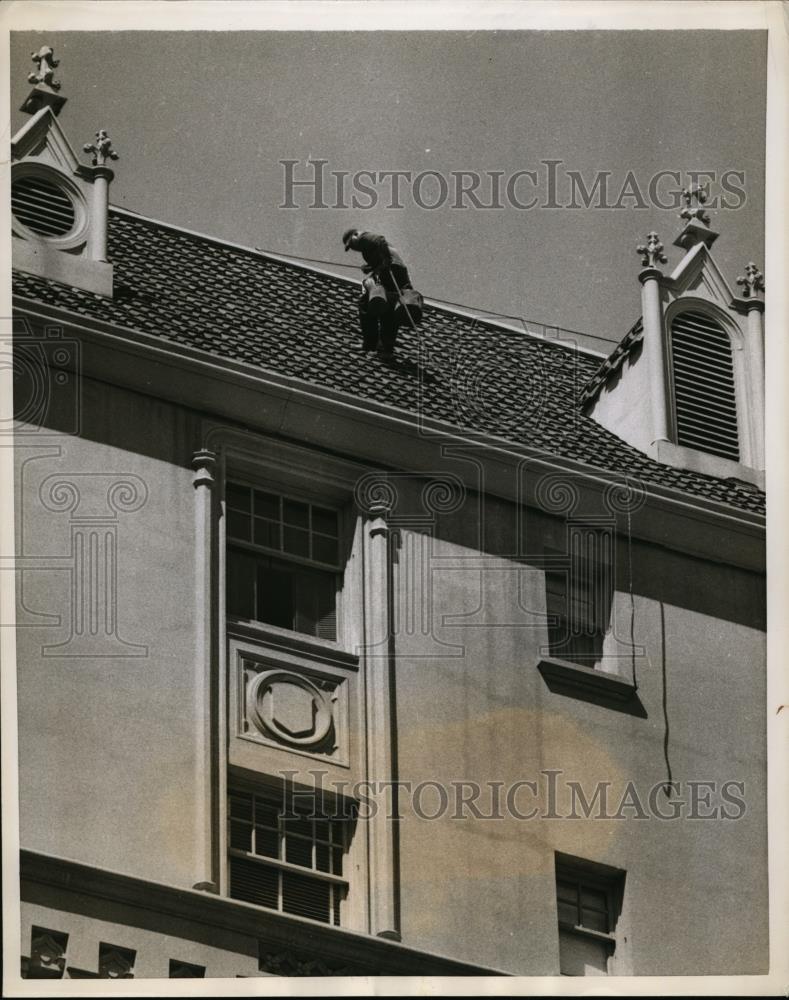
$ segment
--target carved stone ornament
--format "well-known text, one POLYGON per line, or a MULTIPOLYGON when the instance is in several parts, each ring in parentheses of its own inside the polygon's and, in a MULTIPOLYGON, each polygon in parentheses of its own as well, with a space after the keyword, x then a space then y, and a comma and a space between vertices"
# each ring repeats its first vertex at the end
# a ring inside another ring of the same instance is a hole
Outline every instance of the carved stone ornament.
POLYGON ((745 275, 737 277, 736 282, 742 289, 742 294, 743 298, 752 299, 759 299, 759 293, 765 291, 764 277, 754 262, 749 262, 746 266, 745 271, 745 275))
POLYGON ((708 192, 706 188, 698 185, 682 190, 682 197, 685 202, 685 208, 679 213, 679 217, 687 221, 696 220, 706 225, 710 223, 710 218, 703 206, 708 199, 708 192))
POLYGON ((636 247, 636 252, 641 255, 643 267, 656 268, 658 263, 663 264, 667 263, 667 259, 663 252, 664 247, 660 241, 657 233, 653 231, 647 234, 647 240, 646 244, 641 244, 636 247))
POLYGON ((108 159, 114 161, 119 160, 119 154, 112 149, 112 142, 105 129, 100 129, 96 134, 94 143, 85 144, 82 151, 92 154, 92 166, 105 166, 108 159))
POLYGON ((259 672, 248 683, 246 693, 246 708, 248 721, 263 734, 276 741, 292 747, 308 750, 318 750, 334 738, 334 698, 331 693, 324 692, 306 676, 282 668, 259 672))
POLYGON ((37 64, 37 71, 28 75, 28 82, 35 85, 42 85, 55 91, 59 91, 61 87, 61 82, 54 79, 54 70, 59 64, 59 60, 55 60, 53 48, 45 44, 38 51, 31 54, 31 60, 37 64))

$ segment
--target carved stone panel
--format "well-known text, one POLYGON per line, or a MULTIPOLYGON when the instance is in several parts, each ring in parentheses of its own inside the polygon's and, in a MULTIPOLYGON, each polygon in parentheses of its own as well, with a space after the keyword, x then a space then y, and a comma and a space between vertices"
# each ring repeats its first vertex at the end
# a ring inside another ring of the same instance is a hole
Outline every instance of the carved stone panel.
POLYGON ((281 664, 238 651, 236 664, 239 717, 237 734, 243 739, 344 766, 348 766, 348 700, 347 677, 318 665, 306 667, 293 663, 281 664))

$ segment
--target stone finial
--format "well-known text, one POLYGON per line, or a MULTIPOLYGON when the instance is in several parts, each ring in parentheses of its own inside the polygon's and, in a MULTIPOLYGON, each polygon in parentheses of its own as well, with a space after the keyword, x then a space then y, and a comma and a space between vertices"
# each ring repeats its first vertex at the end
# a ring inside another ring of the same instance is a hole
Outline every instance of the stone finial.
POLYGON ((708 188, 697 185, 682 190, 682 197, 686 205, 678 215, 685 223, 682 230, 673 243, 687 251, 702 243, 709 249, 719 235, 710 228, 710 217, 703 205, 708 201, 708 188))
POLYGON ((92 154, 92 166, 104 166, 108 159, 114 161, 119 159, 119 154, 113 150, 111 141, 105 129, 100 129, 96 134, 95 142, 83 145, 83 151, 92 154))
POLYGON ((703 206, 708 201, 708 189, 699 185, 696 185, 682 190, 682 197, 687 206, 679 213, 679 218, 683 219, 687 221, 696 220, 706 226, 710 224, 710 217, 703 206))
POLYGON ((737 277, 736 282, 742 289, 742 297, 748 299, 758 299, 758 293, 765 291, 764 277, 754 262, 749 262, 746 266, 745 271, 745 275, 737 277))
POLYGON ((66 98, 58 93, 61 87, 60 81, 54 79, 54 71, 60 62, 54 58, 54 52, 51 46, 43 45, 38 51, 31 54, 32 61, 37 64, 37 71, 29 74, 27 80, 34 86, 20 108, 23 112, 31 115, 35 114, 43 107, 49 107, 56 116, 66 102, 66 98))
POLYGON ((641 255, 643 268, 655 268, 659 264, 663 264, 667 263, 667 259, 663 252, 664 246, 660 241, 657 233, 654 231, 648 233, 646 244, 641 244, 636 247, 636 252, 641 255))
POLYGON ((31 72, 28 76, 28 82, 34 85, 43 85, 59 92, 62 84, 54 79, 54 70, 59 64, 59 60, 55 60, 53 48, 44 44, 38 51, 31 54, 31 60, 37 64, 37 72, 31 72))

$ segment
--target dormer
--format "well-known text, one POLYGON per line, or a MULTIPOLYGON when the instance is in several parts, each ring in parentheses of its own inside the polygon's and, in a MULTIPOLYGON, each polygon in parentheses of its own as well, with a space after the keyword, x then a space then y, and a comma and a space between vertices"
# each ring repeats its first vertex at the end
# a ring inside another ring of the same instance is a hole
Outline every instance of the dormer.
POLYGON ((762 317, 764 304, 759 294, 764 288, 763 277, 753 263, 748 264, 745 276, 736 279, 743 292, 735 296, 715 261, 710 249, 718 234, 709 228, 709 217, 704 208, 706 193, 698 188, 685 192, 684 227, 674 243, 687 252, 669 277, 659 267, 667 262, 657 233, 649 233, 646 243, 637 248, 641 258, 642 316, 599 369, 584 391, 584 411, 613 433, 647 455, 667 465, 764 486, 764 351, 762 317))
POLYGON ((75 287, 110 297, 113 290, 113 268, 107 257, 107 227, 109 187, 114 175, 107 162, 118 158, 104 130, 97 133, 95 141, 82 149, 92 154, 92 167, 80 163, 56 117, 67 99, 59 95, 60 84, 52 78, 56 64, 51 47, 45 46, 32 56, 39 69, 27 78, 35 85, 20 110, 32 115, 30 120, 12 139, 11 191, 13 264, 15 268, 75 287))

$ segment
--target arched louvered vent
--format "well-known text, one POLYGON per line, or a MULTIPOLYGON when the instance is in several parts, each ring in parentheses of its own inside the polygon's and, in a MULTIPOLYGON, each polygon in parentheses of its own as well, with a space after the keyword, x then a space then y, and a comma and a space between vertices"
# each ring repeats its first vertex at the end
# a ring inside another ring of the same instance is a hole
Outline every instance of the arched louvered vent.
POLYGON ((73 229, 75 222, 75 212, 73 203, 63 190, 48 180, 35 176, 25 176, 12 182, 12 212, 19 222, 27 228, 43 237, 52 237, 63 236, 73 229))
POLYGON ((697 312, 683 312, 673 320, 671 328, 671 346, 677 437, 677 443, 739 462, 739 440, 732 349, 729 337, 720 325, 705 315, 697 312))

